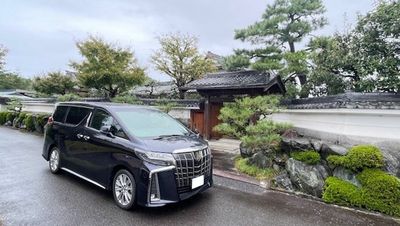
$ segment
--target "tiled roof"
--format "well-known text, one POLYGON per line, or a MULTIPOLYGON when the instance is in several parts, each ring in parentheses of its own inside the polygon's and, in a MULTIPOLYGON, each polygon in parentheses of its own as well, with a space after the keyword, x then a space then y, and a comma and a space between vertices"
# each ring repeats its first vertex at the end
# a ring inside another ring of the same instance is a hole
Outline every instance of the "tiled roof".
POLYGON ((251 70, 245 70, 247 71, 223 72, 213 73, 207 74, 203 77, 199 79, 193 81, 181 88, 182 90, 199 89, 211 89, 222 88, 220 89, 229 88, 244 88, 259 87, 266 86, 272 82, 277 77, 268 73, 251 70))

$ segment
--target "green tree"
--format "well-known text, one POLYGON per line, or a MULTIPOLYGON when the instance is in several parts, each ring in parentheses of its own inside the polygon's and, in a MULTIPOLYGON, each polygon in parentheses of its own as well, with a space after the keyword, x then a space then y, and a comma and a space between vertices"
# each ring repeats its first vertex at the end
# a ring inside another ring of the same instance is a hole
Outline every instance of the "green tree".
POLYGON ((399 68, 400 62, 400 22, 399 18, 400 12, 400 3, 397 1, 381 1, 379 5, 365 16, 359 19, 359 21, 354 32, 354 46, 356 44, 357 56, 360 60, 360 64, 361 72, 363 77, 360 86, 364 91, 398 92, 400 89, 400 72, 399 68))
MULTIPOLYGON (((171 77, 174 81, 176 86, 179 88, 196 79, 209 72, 214 72, 216 68, 212 60, 206 58, 199 53, 197 45, 198 42, 196 37, 177 33, 162 36, 158 38, 161 48, 152 55, 152 62, 155 66, 155 68, 171 77)), ((179 89, 179 96, 182 100, 184 97, 184 92, 179 89)))
POLYGON ((0 71, 1 73, 4 69, 5 61, 5 57, 7 53, 7 49, 5 48, 1 45, 0 46, 0 71))
POLYGON ((365 16, 359 18, 356 28, 345 34, 336 34, 331 37, 318 37, 312 40, 309 45, 311 52, 309 55, 312 69, 308 80, 307 87, 314 96, 335 94, 343 92, 346 89, 358 92, 370 92, 374 91, 393 92, 398 92, 400 88, 400 73, 399 69, 400 61, 399 53, 400 39, 400 23, 398 19, 400 12, 400 4, 390 1, 382 1, 377 7, 365 16))
POLYGON ((213 128, 218 132, 241 140, 245 147, 249 148, 254 152, 260 150, 275 150, 279 147, 280 139, 280 134, 291 125, 276 123, 267 118, 269 115, 279 110, 280 96, 269 95, 267 96, 258 96, 253 98, 248 97, 237 99, 232 103, 226 103, 220 112, 219 119, 223 122, 213 128))
POLYGON ((76 80, 73 76, 69 75, 66 74, 59 71, 55 71, 57 72, 49 72, 47 75, 39 77, 35 77, 33 81, 33 89, 37 92, 51 95, 52 94, 59 94, 64 95, 68 93, 73 91, 73 87, 77 85, 76 80))
POLYGON ((308 72, 307 63, 307 53, 303 50, 297 51, 295 44, 300 42, 314 31, 322 27, 327 24, 327 19, 322 15, 326 12, 321 0, 276 0, 273 4, 268 5, 260 21, 243 29, 235 30, 235 39, 248 42, 257 47, 251 50, 236 50, 234 54, 248 57, 253 62, 250 66, 254 69, 264 71, 275 71, 286 77, 286 81, 294 81, 297 77, 300 85, 304 85, 307 79, 306 76, 308 72))
POLYGON ((103 92, 110 98, 112 98, 127 91, 134 86, 142 84, 145 80, 146 77, 144 69, 139 66, 133 52, 130 49, 118 47, 106 42, 99 38, 91 37, 87 40, 76 44, 77 48, 84 59, 82 62, 72 62, 71 66, 76 72, 78 81, 84 86, 88 88, 94 88, 103 92))
POLYGON ((0 89, 22 89, 27 90, 31 89, 31 80, 26 78, 24 78, 17 74, 10 72, 1 72, 0 70, 0 89))

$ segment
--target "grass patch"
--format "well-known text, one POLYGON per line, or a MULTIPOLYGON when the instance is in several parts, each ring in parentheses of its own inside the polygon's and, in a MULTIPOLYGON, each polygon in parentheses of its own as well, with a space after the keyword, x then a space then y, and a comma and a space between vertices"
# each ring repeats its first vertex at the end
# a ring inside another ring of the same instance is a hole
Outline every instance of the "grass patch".
POLYGON ((240 157, 235 158, 235 168, 240 172, 254 177, 259 180, 271 179, 273 177, 277 174, 277 171, 273 169, 269 168, 263 169, 253 165, 249 164, 248 159, 244 158, 240 157))
POLYGON ((311 151, 307 151, 295 152, 291 153, 291 157, 296 160, 303 162, 307 164, 314 165, 318 163, 319 163, 321 158, 319 153, 315 151, 309 150, 311 151))

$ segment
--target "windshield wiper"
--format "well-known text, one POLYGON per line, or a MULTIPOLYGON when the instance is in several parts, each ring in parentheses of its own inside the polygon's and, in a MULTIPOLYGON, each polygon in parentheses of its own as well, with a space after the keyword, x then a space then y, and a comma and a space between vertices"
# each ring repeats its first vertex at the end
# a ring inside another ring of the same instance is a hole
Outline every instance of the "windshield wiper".
POLYGON ((185 136, 181 134, 172 134, 170 135, 160 135, 156 138, 155 139, 155 140, 160 139, 172 137, 174 137, 185 136))

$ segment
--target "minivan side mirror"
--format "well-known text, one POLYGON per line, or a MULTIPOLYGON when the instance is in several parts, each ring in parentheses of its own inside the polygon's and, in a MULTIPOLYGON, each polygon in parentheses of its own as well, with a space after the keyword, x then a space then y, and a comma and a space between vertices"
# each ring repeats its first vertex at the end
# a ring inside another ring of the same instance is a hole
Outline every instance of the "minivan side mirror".
POLYGON ((113 135, 111 130, 111 126, 101 126, 100 131, 101 133, 110 137, 114 137, 114 135, 113 135))

